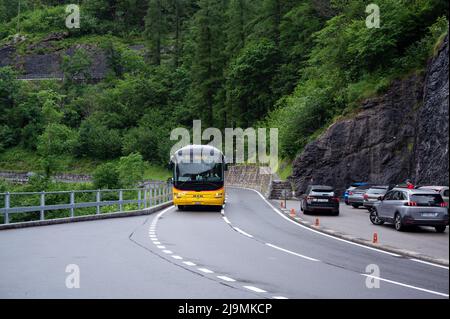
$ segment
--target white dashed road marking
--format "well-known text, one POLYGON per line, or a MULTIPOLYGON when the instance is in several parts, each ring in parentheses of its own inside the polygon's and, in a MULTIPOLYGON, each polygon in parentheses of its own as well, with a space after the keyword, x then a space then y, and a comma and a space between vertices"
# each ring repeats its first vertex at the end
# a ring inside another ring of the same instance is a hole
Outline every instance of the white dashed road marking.
POLYGON ((266 245, 275 249, 291 254, 308 260, 313 261, 320 261, 317 259, 313 258, 303 255, 299 254, 289 250, 279 247, 269 243, 266 243, 266 245))
POLYGON ((264 290, 256 287, 250 286, 242 286, 245 288, 252 291, 259 293, 265 293, 268 292, 264 290))
POLYGON ((214 273, 214 272, 206 268, 198 268, 199 271, 210 274, 213 273, 214 273))
POLYGON ((188 261, 186 261, 182 263, 188 266, 196 266, 196 264, 192 262, 188 261))
POLYGON ((230 282, 234 282, 237 281, 229 277, 225 276, 217 276, 217 278, 218 278, 225 281, 230 282))
MULTIPOLYGON (((190 261, 183 261, 183 257, 174 254, 171 250, 167 250, 165 246, 157 239, 156 234, 156 227, 158 222, 162 215, 174 207, 169 207, 171 208, 166 209, 157 215, 154 219, 150 227, 149 232, 149 236, 152 241, 157 247, 157 248, 161 249, 163 253, 170 255, 173 259, 182 261, 184 265, 192 267, 197 265, 190 261)), ((231 223, 224 214, 224 210, 221 210, 222 216, 225 222, 231 226, 234 230, 250 238, 253 238, 253 236, 238 228, 231 225, 231 223)), ((258 293, 268 293, 264 290, 253 286, 241 286, 244 288, 252 291, 258 293)), ((217 278, 224 281, 229 282, 236 282, 236 280, 230 277, 223 275, 218 275, 217 278)), ((209 269, 205 268, 197 268, 197 270, 206 274, 214 274, 215 272, 209 269)), ((273 299, 288 299, 284 297, 277 297, 277 296, 273 299)))

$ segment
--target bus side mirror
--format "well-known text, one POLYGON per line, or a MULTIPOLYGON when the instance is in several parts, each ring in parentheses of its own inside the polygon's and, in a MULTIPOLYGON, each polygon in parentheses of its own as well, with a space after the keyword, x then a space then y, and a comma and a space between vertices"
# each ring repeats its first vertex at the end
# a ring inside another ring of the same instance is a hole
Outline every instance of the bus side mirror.
POLYGON ((167 184, 173 184, 173 178, 168 178, 167 180, 167 184))
POLYGON ((169 170, 173 170, 174 166, 174 164, 175 163, 171 162, 167 165, 167 169, 169 170))

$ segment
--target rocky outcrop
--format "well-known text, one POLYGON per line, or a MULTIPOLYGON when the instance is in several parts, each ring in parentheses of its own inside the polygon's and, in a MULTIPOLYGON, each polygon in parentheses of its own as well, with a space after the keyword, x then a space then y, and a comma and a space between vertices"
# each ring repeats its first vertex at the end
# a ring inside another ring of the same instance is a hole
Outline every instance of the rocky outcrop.
POLYGON ((414 75, 402 80, 395 81, 384 95, 369 100, 363 103, 361 111, 351 118, 338 121, 316 140, 308 144, 294 162, 293 174, 289 179, 294 183, 296 195, 302 194, 310 183, 331 185, 341 192, 353 181, 367 181, 383 184, 396 184, 410 177, 418 183, 448 185, 448 111, 449 107, 448 96, 448 36, 441 46, 438 54, 430 63, 425 77, 414 75))
POLYGON ((429 65, 425 82, 424 91, 424 102, 423 107, 419 110, 418 115, 417 138, 415 146, 415 175, 416 183, 425 184, 448 185, 449 181, 449 156, 448 152, 449 146, 449 56, 448 35, 444 41, 438 52, 429 65))
POLYGON ((62 49, 58 47, 58 42, 67 37, 67 33, 52 33, 39 42, 28 46, 27 49, 27 54, 19 55, 13 42, 0 48, 0 67, 7 66, 11 66, 19 72, 19 79, 41 79, 52 78, 63 79, 62 61, 64 56, 72 56, 77 50, 81 49, 85 50, 91 61, 90 76, 91 80, 100 80, 106 77, 108 70, 106 53, 95 45, 83 44, 74 45, 66 49, 62 49))

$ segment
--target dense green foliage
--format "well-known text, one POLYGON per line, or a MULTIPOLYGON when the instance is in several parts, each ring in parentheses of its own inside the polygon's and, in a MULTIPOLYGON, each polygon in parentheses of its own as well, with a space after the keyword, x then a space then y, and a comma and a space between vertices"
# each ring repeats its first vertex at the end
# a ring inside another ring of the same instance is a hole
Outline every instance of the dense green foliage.
MULTIPOLYGON (((17 44, 18 52, 25 54, 33 52, 33 46, 52 32, 65 31, 69 34, 54 46, 59 49, 76 48, 74 54, 63 58, 64 81, 48 81, 30 82, 16 80, 16 71, 7 67, 0 69, 0 151, 18 147, 37 152, 42 159, 42 170, 49 174, 58 170, 58 157, 67 156, 79 159, 112 160, 138 152, 146 161, 161 165, 167 161, 172 143, 169 139, 170 130, 180 126, 191 127, 193 119, 203 119, 203 127, 213 126, 218 128, 260 126, 277 127, 280 131, 280 152, 283 157, 292 158, 314 137, 337 117, 353 112, 361 100, 384 90, 393 78, 422 70, 436 43, 448 29, 448 2, 444 0, 377 0, 381 13, 381 27, 370 29, 365 26, 367 1, 353 0, 164 0, 81 0, 81 28, 68 30, 64 27, 66 1, 21 0, 21 15, 17 15, 18 0, 0 0, 0 43, 10 43, 18 32, 26 38, 17 44), (92 57, 86 48, 93 45, 105 51, 108 64, 108 76, 100 82, 91 80, 92 57), (144 50, 132 49, 132 45, 144 45, 144 50)), ((98 185, 111 186, 121 182, 120 168, 116 176, 106 176, 107 165, 96 170, 98 185)))

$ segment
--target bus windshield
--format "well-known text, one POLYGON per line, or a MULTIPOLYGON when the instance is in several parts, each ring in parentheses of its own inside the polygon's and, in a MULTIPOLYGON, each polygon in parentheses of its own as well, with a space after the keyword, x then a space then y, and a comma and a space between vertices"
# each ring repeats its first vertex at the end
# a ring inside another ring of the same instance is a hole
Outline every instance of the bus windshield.
POLYGON ((222 163, 210 163, 202 162, 200 163, 179 163, 176 165, 175 178, 175 182, 223 182, 223 174, 222 163))

